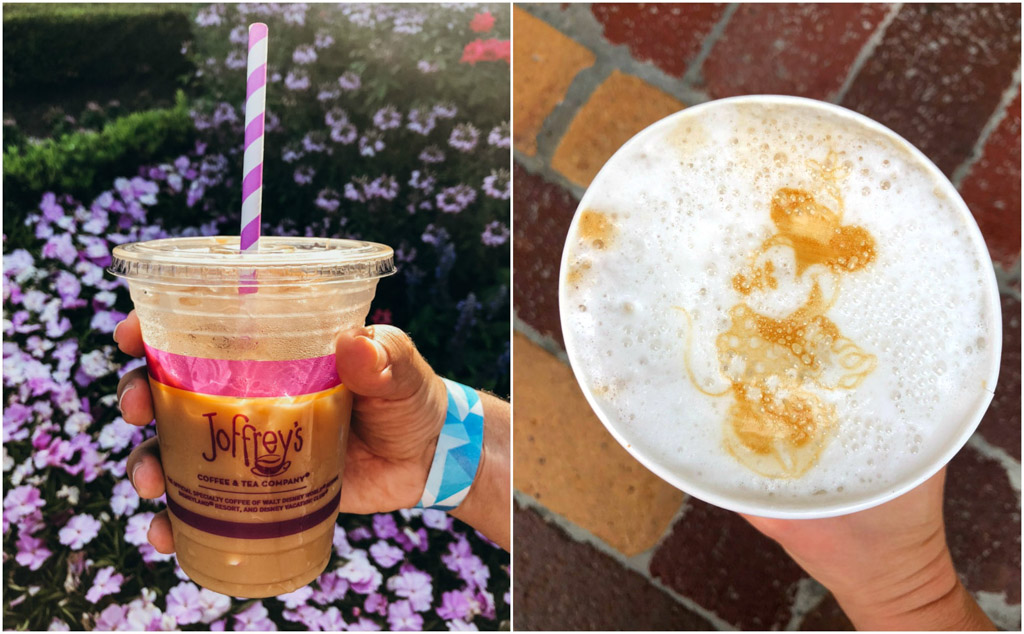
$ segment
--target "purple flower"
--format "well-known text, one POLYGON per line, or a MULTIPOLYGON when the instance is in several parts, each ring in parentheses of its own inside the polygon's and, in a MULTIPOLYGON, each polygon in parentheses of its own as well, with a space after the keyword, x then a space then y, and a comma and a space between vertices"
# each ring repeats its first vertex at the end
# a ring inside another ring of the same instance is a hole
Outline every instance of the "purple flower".
POLYGON ((332 606, 322 613, 318 624, 320 631, 331 632, 339 632, 347 629, 347 625, 343 619, 340 610, 336 607, 332 606))
POLYGON ((347 71, 338 78, 338 83, 342 90, 349 91, 354 91, 359 89, 361 85, 361 81, 359 75, 351 71, 347 71))
POLYGON ((353 541, 360 541, 370 539, 373 537, 373 533, 366 527, 358 527, 348 532, 348 538, 353 541))
POLYGON ((339 526, 336 526, 333 538, 333 544, 335 551, 339 557, 347 558, 352 551, 352 548, 348 541, 345 529, 339 526))
POLYGON ((355 126, 350 123, 346 123, 331 128, 330 137, 332 140, 343 145, 348 145, 354 142, 358 137, 358 132, 355 126))
POLYGON ((364 610, 368 613, 373 614, 377 614, 381 616, 385 616, 387 612, 388 601, 387 597, 382 594, 374 592, 367 596, 364 602, 364 610))
POLYGON ((224 10, 218 5, 212 5, 207 7, 200 9, 196 18, 196 22, 199 26, 203 27, 220 25, 223 20, 221 13, 224 10))
POLYGON ((307 90, 310 86, 310 79, 307 73, 301 70, 294 71, 290 71, 285 78, 285 84, 288 89, 293 91, 302 90, 307 90))
POLYGON ((402 549, 392 545, 386 541, 380 540, 371 546, 369 550, 371 557, 381 566, 388 569, 404 559, 405 555, 402 549))
POLYGON ((465 590, 455 590, 442 593, 442 602, 436 611, 438 616, 444 620, 459 619, 465 619, 473 617, 473 611, 470 599, 465 590))
POLYGON ((127 607, 116 604, 110 604, 102 611, 96 619, 94 629, 98 631, 120 631, 132 628, 126 627, 125 618, 125 614, 127 607))
POLYGON ((398 601, 388 606, 388 622, 391 630, 412 631, 419 631, 423 629, 423 618, 413 610, 409 601, 398 601))
POLYGON ((379 133, 373 130, 369 130, 359 140, 359 145, 360 155, 367 157, 372 157, 385 148, 385 145, 379 133))
POLYGON ((308 630, 313 631, 319 630, 321 619, 324 613, 312 606, 306 605, 301 605, 291 609, 287 609, 283 610, 283 617, 287 620, 304 624, 308 630))
POLYGON ((364 193, 367 198, 381 198, 387 200, 392 200, 397 196, 399 187, 397 181, 391 176, 385 175, 375 179, 370 183, 364 187, 364 193))
POLYGON ((90 328, 98 332, 107 333, 112 333, 117 324, 128 315, 117 311, 100 311, 94 314, 90 322, 90 328))
POLYGON ((15 559, 20 565, 25 566, 34 571, 39 569, 52 552, 46 548, 42 539, 30 536, 24 529, 22 524, 17 543, 17 553, 15 559))
POLYGON ((503 244, 508 240, 509 234, 509 230, 504 224, 499 221, 493 221, 486 226, 485 230, 481 236, 482 243, 487 246, 499 246, 503 244))
POLYGON ((463 152, 468 152, 474 149, 479 139, 480 133, 472 124, 468 123, 457 124, 452 131, 449 140, 449 145, 463 152))
POLYGON ((387 588, 392 591, 398 596, 409 600, 411 606, 417 611, 422 612, 430 609, 433 597, 431 577, 427 574, 415 568, 407 563, 402 569, 401 573, 388 579, 387 588))
POLYGON ((60 270, 54 283, 56 291, 62 300, 64 308, 75 306, 81 291, 81 284, 77 277, 65 270, 60 270))
POLYGON ((200 621, 207 624, 212 623, 230 610, 231 604, 230 598, 225 595, 203 588, 199 593, 199 604, 201 612, 201 616, 200 621))
POLYGON ((147 536, 150 525, 155 514, 147 511, 135 515, 129 518, 126 528, 125 537, 126 542, 137 546, 148 545, 148 540, 147 536))
POLYGON ((86 544, 96 537, 102 525, 100 521, 90 515, 81 514, 72 517, 64 527, 59 532, 59 539, 60 543, 70 547, 71 550, 79 550, 86 544))
POLYGON ((178 624, 185 625, 200 622, 203 615, 199 588, 191 582, 182 582, 170 589, 167 595, 165 613, 174 617, 178 624))
POLYGON ((70 626, 64 621, 56 617, 54 617, 51 621, 48 627, 48 631, 70 631, 70 626))
POLYGON ((445 119, 452 119, 457 115, 458 109, 453 103, 442 103, 434 106, 432 111, 438 118, 445 119))
POLYGON ((484 179, 482 188, 485 193, 492 198, 503 200, 508 200, 510 196, 510 175, 507 170, 503 169, 494 171, 484 179))
POLYGON ((306 603, 313 594, 313 590, 308 584, 292 592, 283 594, 277 596, 278 600, 282 601, 287 608, 294 609, 306 603))
POLYGON ((417 67, 423 74, 428 74, 436 72, 439 70, 439 66, 437 63, 426 60, 421 60, 417 63, 417 67))
MULTIPOLYGON (((240 70, 247 67, 247 55, 241 51, 235 50, 230 51, 225 59, 225 65, 228 69, 235 70, 240 70)), ((246 34, 246 40, 248 39, 248 35, 246 34)))
POLYGON ((299 45, 292 54, 292 59, 295 64, 302 65, 311 64, 317 60, 317 54, 313 46, 307 44, 305 45, 299 45))
POLYGON ((422 514, 422 521, 427 527, 438 530, 447 530, 450 526, 451 522, 447 513, 443 511, 431 509, 425 509, 422 514))
POLYGON ((314 46, 319 49, 327 48, 333 44, 335 40, 330 34, 321 31, 317 33, 315 37, 314 46))
POLYGON ((43 213, 43 218, 50 222, 56 222, 64 216, 64 209, 56 201, 56 195, 51 192, 45 192, 42 198, 39 208, 43 213))
POLYGON ((292 3, 284 4, 283 7, 282 16, 285 22, 298 25, 304 25, 305 21, 305 14, 308 7, 306 3, 292 3))
POLYGON ((398 530, 394 516, 387 514, 377 514, 373 516, 372 522, 374 532, 379 539, 388 539, 393 537, 398 534, 398 530))
POLYGON ((45 506, 45 501, 41 496, 39 489, 30 485, 22 485, 8 491, 3 503, 4 511, 4 519, 12 522, 16 522, 20 519, 45 506))
POLYGON ((328 212, 333 212, 337 210, 340 205, 340 199, 337 191, 329 188, 327 188, 320 191, 315 201, 315 206, 328 212))
POLYGON ((479 628, 473 623, 464 621, 460 619, 456 619, 446 622, 449 631, 479 631, 479 628))
POLYGON ((432 145, 424 149, 420 154, 418 158, 425 163, 430 164, 439 163, 445 161, 445 156, 441 149, 432 145))
POLYGON ((73 264, 79 252, 72 243, 71 235, 66 233, 62 233, 49 238, 44 246, 41 253, 44 258, 55 259, 59 260, 68 266, 73 264))
POLYGON ((17 249, 9 254, 3 255, 3 273, 5 278, 14 278, 20 283, 24 282, 26 277, 34 273, 34 258, 26 249, 17 249))
POLYGON ((436 124, 436 118, 431 111, 419 109, 414 109, 409 112, 409 119, 406 128, 412 131, 425 136, 429 134, 434 128, 436 124))
POLYGON ((300 185, 306 185, 311 183, 315 175, 315 170, 310 166, 301 166, 294 171, 294 181, 300 185))
POLYGON ((488 135, 487 143, 492 146, 505 149, 511 148, 510 131, 508 122, 504 122, 493 128, 488 135))
POLYGON ((119 592, 124 579, 123 575, 116 573, 113 566, 108 566, 99 570, 94 577, 93 583, 86 595, 86 600, 94 604, 102 597, 119 592))
POLYGON ((308 133, 303 137, 302 142, 303 149, 307 152, 313 153, 322 152, 327 148, 324 142, 324 137, 323 132, 318 131, 308 133))
POLYGON ((312 601, 322 605, 330 604, 343 598, 347 594, 348 588, 348 582, 333 571, 331 572, 326 572, 319 577, 318 582, 319 589, 315 591, 311 598, 312 601))
POLYGON ((325 123, 329 126, 340 126, 349 122, 348 113, 339 107, 333 107, 325 113, 325 123))
POLYGON ((378 110, 373 117, 373 122, 376 127, 381 130, 387 130, 396 128, 401 126, 402 122, 402 116, 394 106, 389 105, 378 110))
POLYGON ((225 102, 221 102, 214 111, 213 118, 213 122, 215 126, 219 126, 225 123, 234 123, 238 122, 238 117, 235 108, 230 104, 225 102))
POLYGON ((305 154, 299 145, 295 144, 289 144, 284 147, 282 151, 282 160, 287 163, 292 163, 302 158, 305 154))
POLYGON ((456 186, 446 188, 436 195, 436 202, 440 210, 447 213, 458 213, 463 210, 476 199, 476 190, 469 186, 460 184, 456 186))
MULTIPOLYGON (((120 517, 133 512, 138 508, 140 499, 130 481, 126 480, 121 480, 113 487, 113 494, 110 501, 110 505, 114 515, 120 517)), ((128 427, 127 423, 122 423, 122 425, 128 427)))
POLYGON ((277 631, 276 624, 268 618, 268 611, 263 605, 262 601, 257 601, 245 610, 234 615, 234 623, 236 631, 277 631))
POLYGON ((348 623, 347 631, 381 631, 381 627, 375 622, 365 617, 360 617, 358 621, 353 623, 348 623))
POLYGON ((243 25, 238 25, 232 29, 229 35, 229 40, 231 43, 245 45, 248 43, 248 29, 243 25))
POLYGON ((351 559, 337 571, 337 574, 348 582, 351 589, 358 594, 369 594, 381 586, 383 578, 379 570, 369 562, 365 551, 355 549, 351 554, 351 559))
MULTIPOLYGON (((428 535, 424 527, 414 531, 407 527, 404 531, 396 536, 395 540, 405 551, 410 552, 415 549, 426 552, 428 544, 428 535)), ((450 244, 449 248, 453 248, 450 244)))

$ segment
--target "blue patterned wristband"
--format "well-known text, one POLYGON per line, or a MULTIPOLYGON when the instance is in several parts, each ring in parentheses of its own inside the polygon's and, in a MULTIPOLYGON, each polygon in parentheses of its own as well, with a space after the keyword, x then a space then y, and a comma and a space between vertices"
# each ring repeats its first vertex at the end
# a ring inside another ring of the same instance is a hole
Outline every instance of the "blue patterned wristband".
POLYGON ((448 408, 445 422, 441 431, 423 494, 416 507, 448 511, 457 507, 465 498, 473 482, 480 462, 483 438, 483 405, 476 390, 443 378, 448 394, 448 408))

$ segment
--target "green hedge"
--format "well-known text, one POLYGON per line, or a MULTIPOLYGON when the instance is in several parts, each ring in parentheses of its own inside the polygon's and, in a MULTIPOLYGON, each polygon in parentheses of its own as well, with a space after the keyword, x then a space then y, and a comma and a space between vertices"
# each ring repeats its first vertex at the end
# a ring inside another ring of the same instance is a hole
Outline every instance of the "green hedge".
POLYGON ((174 78, 190 73, 193 68, 181 50, 182 44, 192 39, 190 14, 192 5, 78 4, 32 4, 18 5, 4 4, 3 45, 4 90, 56 89, 69 83, 104 85, 143 73, 174 78))
POLYGON ((22 147, 8 147, 4 153, 3 176, 5 199, 4 230, 9 234, 27 211, 36 207, 42 194, 47 190, 87 198, 95 194, 98 186, 108 184, 118 177, 135 174, 140 165, 156 163, 176 156, 188 150, 194 143, 195 131, 184 94, 179 91, 174 108, 145 111, 115 119, 98 132, 78 132, 22 147))

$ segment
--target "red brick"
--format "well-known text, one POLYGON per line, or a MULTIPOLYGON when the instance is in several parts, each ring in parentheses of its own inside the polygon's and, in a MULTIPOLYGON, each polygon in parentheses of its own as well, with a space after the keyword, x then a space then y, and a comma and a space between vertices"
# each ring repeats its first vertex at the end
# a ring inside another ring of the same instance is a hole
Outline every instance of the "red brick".
POLYGON ((949 176, 969 156, 981 130, 995 110, 1020 61, 1021 4, 905 4, 888 28, 882 41, 861 70, 844 99, 843 104, 887 125, 919 148, 949 176))
POLYGON ((1005 116, 987 140, 981 157, 971 168, 960 188, 961 194, 974 215, 985 238, 993 258, 1009 267, 1020 257, 1021 243, 1021 95, 1018 87, 1017 96, 1007 108, 1005 116))
POLYGON ((725 4, 694 3, 690 4, 638 4, 594 3, 591 9, 594 15, 603 26, 605 38, 613 44, 626 44, 636 60, 652 62, 670 75, 681 77, 700 50, 705 38, 721 17, 725 9, 725 4))
POLYGON ((997 386, 993 400, 980 425, 978 431, 989 443, 1002 448, 1019 461, 1021 457, 1021 303, 1013 297, 1005 295, 1001 297, 1003 309, 1003 339, 1001 367, 997 386))
POLYGON ((588 545, 570 540, 560 529, 548 524, 533 511, 516 508, 515 517, 514 565, 516 581, 514 585, 514 626, 515 630, 712 630, 711 623, 691 612, 644 578, 588 545))
POLYGON ((833 595, 829 593, 819 604, 806 614, 799 627, 800 631, 854 631, 855 627, 842 610, 833 595))
POLYGON ((956 570, 970 592, 983 591, 997 593, 1005 593, 1008 604, 1019 604, 1021 599, 1021 541, 1020 496, 1010 485, 1006 471, 1001 464, 983 456, 968 445, 950 463, 946 483, 944 511, 946 520, 947 535, 956 570))
POLYGON ((578 202, 569 192, 515 165, 513 173, 514 183, 513 207, 514 299, 515 310, 518 317, 544 335, 550 336, 563 345, 558 308, 558 275, 562 250, 567 232, 578 202))
POLYGON ((779 545, 761 534, 735 513, 689 498, 681 519, 676 522, 671 534, 655 552, 650 567, 651 573, 667 585, 740 629, 769 630, 784 627, 791 619, 791 605, 797 582, 807 576, 779 545))
POLYGON ((889 9, 886 4, 809 4, 742 4, 728 22, 725 31, 702 66, 702 73, 707 91, 716 98, 748 94, 786 94, 826 100, 838 91, 858 54, 889 9))

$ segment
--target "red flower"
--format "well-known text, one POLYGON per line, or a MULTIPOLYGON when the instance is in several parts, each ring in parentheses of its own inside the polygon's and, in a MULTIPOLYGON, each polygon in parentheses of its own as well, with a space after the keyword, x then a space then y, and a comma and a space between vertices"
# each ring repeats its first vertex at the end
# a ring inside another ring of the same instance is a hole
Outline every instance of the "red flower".
POLYGON ((489 12, 484 12, 482 13, 477 13, 472 20, 469 25, 472 31, 481 33, 489 31, 493 28, 495 21, 495 17, 489 12))
POLYGON ((510 64, 511 58, 511 44, 509 40, 503 40, 491 39, 483 40, 477 39, 467 44, 464 49, 463 55, 460 62, 465 63, 474 64, 481 61, 499 61, 503 60, 510 64))
POLYGON ((369 320, 375 324, 392 324, 392 312, 388 309, 376 309, 369 320))

